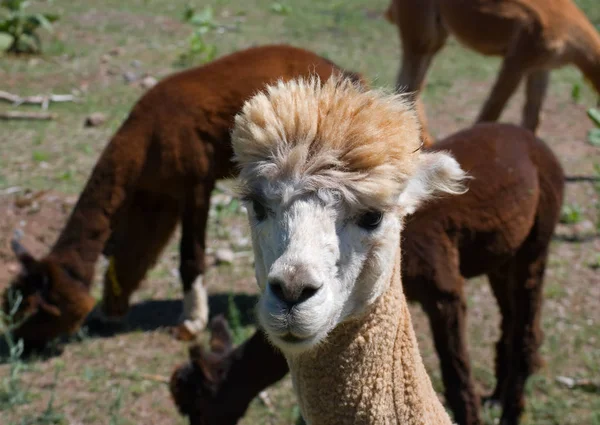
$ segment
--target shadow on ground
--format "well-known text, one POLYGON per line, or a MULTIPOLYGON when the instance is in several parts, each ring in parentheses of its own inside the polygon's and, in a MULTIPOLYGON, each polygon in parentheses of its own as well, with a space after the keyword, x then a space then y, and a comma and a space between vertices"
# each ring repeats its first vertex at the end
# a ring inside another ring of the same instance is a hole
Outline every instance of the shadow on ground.
POLYGON ((595 183, 600 182, 600 176, 596 175, 591 176, 579 175, 573 175, 569 176, 565 176, 565 182, 568 183, 589 182, 595 183))
MULTIPOLYGON (((50 344, 42 350, 32 351, 23 353, 23 358, 30 361, 43 360, 54 357, 61 354, 65 345, 79 343, 84 339, 107 338, 122 334, 142 331, 147 332, 161 330, 166 330, 178 324, 182 309, 182 300, 150 300, 132 305, 124 321, 118 324, 108 324, 96 318, 91 314, 85 322, 79 334, 69 337, 64 337, 57 341, 50 344)), ((255 323, 254 308, 258 299, 257 295, 221 293, 209 295, 210 318, 222 313, 230 322, 232 321, 230 303, 230 296, 236 309, 239 313, 239 321, 242 326, 250 325, 255 323)), ((4 334, 0 338, 0 364, 6 364, 10 357, 10 349, 6 338, 4 334)))

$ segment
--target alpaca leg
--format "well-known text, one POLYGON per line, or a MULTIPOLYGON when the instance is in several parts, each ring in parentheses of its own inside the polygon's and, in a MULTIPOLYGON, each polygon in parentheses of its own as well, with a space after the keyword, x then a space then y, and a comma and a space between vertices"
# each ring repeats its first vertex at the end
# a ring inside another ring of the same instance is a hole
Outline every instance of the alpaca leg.
POLYGON ((526 103, 524 107, 522 126, 534 132, 536 132, 539 125, 541 109, 546 95, 549 82, 550 70, 541 69, 530 73, 527 78, 526 95, 526 103))
POLYGON ((511 57, 507 57, 504 61, 501 70, 493 88, 480 113, 476 121, 481 122, 498 120, 506 104, 517 88, 522 78, 523 74, 522 66, 511 57))
POLYGON ((511 274, 512 261, 508 264, 504 265, 495 271, 488 273, 488 277, 492 290, 500 308, 501 318, 501 335, 496 344, 495 373, 496 379, 496 385, 492 394, 484 398, 484 403, 490 402, 496 404, 501 404, 505 390, 506 379, 508 375, 508 367, 510 363, 509 357, 511 356, 512 350, 510 345, 512 340, 512 329, 515 319, 514 320, 515 311, 513 291, 514 286, 511 279, 511 274))
POLYGON ((401 67, 397 79, 396 90, 399 92, 404 92, 409 94, 411 100, 415 101, 419 120, 421 125, 421 139, 425 147, 430 146, 435 142, 428 129, 425 107, 420 94, 429 67, 433 56, 432 54, 417 54, 404 51, 401 67))
POLYGON ((132 202, 121 218, 111 238, 109 265, 104 278, 103 296, 101 313, 111 320, 118 320, 126 314, 129 308, 129 299, 132 294, 139 286, 149 268, 155 263, 167 242, 177 223, 179 209, 176 201, 171 198, 137 191, 133 196, 132 202))
POLYGON ((434 143, 434 139, 431 135, 428 129, 428 125, 424 102, 423 104, 421 93, 428 70, 435 53, 416 53, 405 50, 403 54, 402 63, 397 79, 396 90, 399 92, 404 92, 409 93, 411 100, 415 101, 419 120, 421 125, 421 139, 425 147, 430 146, 434 143))
POLYGON ((416 108, 419 120, 421 125, 421 141, 424 147, 428 147, 432 146, 435 140, 428 130, 428 125, 426 113, 424 104, 420 96, 416 102, 416 108))
POLYGON ((397 25, 403 52, 400 70, 398 74, 396 87, 397 91, 411 93, 412 99, 417 102, 417 110, 421 126, 421 138, 425 146, 430 146, 434 141, 428 130, 425 109, 419 94, 423 87, 429 67, 434 56, 444 45, 448 37, 448 33, 442 22, 440 14, 435 0, 423 0, 419 2, 392 1, 386 13, 386 18, 397 25))
POLYGON ((435 345, 440 361, 445 389, 445 395, 447 402, 454 414, 455 421, 461 425, 473 425, 481 423, 479 416, 479 400, 472 381, 469 357, 466 346, 466 304, 462 293, 438 292, 434 294, 429 293, 426 300, 422 304, 429 318, 435 345))
POLYGON ((205 239, 210 203, 210 197, 215 181, 205 181, 203 185, 198 185, 188 194, 184 203, 182 222, 182 234, 180 246, 180 271, 183 287, 183 307, 182 322, 176 333, 177 338, 184 340, 191 339, 206 327, 209 315, 208 298, 203 282, 205 267, 205 239))
POLYGON ((424 84, 425 78, 434 55, 427 53, 414 53, 406 50, 403 54, 402 61, 399 73, 397 77, 396 90, 399 92, 410 94, 413 100, 416 99, 424 84))
POLYGON ((508 101, 513 95, 526 72, 539 60, 534 43, 537 38, 531 34, 529 30, 521 30, 515 39, 504 58, 500 71, 491 92, 486 101, 477 119, 477 122, 492 121, 497 121, 508 101))
POLYGON ((515 311, 512 327, 511 357, 509 361, 508 375, 505 379, 503 399, 503 412, 501 420, 501 425, 517 425, 524 408, 524 390, 527 378, 541 366, 542 361, 538 351, 543 338, 543 333, 540 325, 543 283, 543 278, 548 251, 546 245, 541 249, 534 237, 533 242, 524 244, 516 255, 512 269, 513 273, 514 290, 512 294, 515 311))

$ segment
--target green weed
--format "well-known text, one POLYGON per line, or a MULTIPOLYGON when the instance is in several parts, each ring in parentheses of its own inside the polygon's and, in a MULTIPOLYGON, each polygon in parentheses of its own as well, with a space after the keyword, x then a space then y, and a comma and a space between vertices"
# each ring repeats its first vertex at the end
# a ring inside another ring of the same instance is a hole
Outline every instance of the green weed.
POLYGON ((228 319, 230 327, 232 331, 234 340, 234 344, 241 344, 246 338, 246 333, 242 325, 241 314, 235 303, 233 293, 230 292, 228 296, 228 319))
POLYGON ((581 82, 577 82, 573 84, 571 93, 571 97, 574 102, 578 104, 581 99, 581 82))
MULTIPOLYGON (((22 295, 15 291, 8 291, 9 313, 0 312, 0 321, 3 325, 4 337, 8 350, 8 356, 6 360, 9 365, 9 374, 0 381, 0 411, 14 409, 18 406, 29 403, 33 397, 30 391, 30 387, 23 382, 23 372, 29 370, 30 366, 24 362, 22 357, 24 350, 23 340, 15 340, 11 332, 27 317, 21 320, 15 320, 16 314, 22 302, 22 295)), ((51 393, 49 400, 43 412, 39 416, 26 415, 22 417, 19 423, 13 425, 58 425, 66 423, 64 415, 55 409, 55 394, 54 389, 57 384, 60 372, 64 367, 64 362, 57 362, 54 372, 53 382, 49 389, 51 393)))
POLYGON ((41 13, 27 13, 26 9, 29 5, 31 1, 23 0, 4 0, 0 2, 0 51, 4 51, 14 53, 37 53, 41 52, 41 40, 37 32, 39 28, 43 28, 52 32, 52 23, 58 20, 59 16, 55 14, 41 13))
POLYGON ((32 153, 32 160, 36 162, 40 162, 47 161, 49 157, 49 156, 46 152, 35 150, 32 153))
POLYGON ((583 218, 583 213, 582 209, 579 205, 575 204, 564 204, 561 210, 560 222, 564 224, 575 224, 581 222, 583 218))
POLYGON ((594 182, 594 189, 596 193, 596 204, 595 202, 596 209, 596 213, 597 217, 596 222, 596 229, 599 233, 600 231, 600 164, 594 164, 594 168, 596 176, 599 181, 594 182))
POLYGON ((288 15, 291 13, 292 9, 288 4, 286 4, 279 2, 275 2, 270 5, 269 10, 273 13, 280 15, 288 15))
POLYGON ((121 386, 119 386, 116 391, 116 395, 114 399, 109 408, 109 425, 118 425, 121 423, 120 419, 120 415, 119 413, 123 405, 123 390, 121 386))
POLYGON ((56 366, 53 381, 53 383, 50 389, 51 393, 49 400, 44 411, 39 416, 35 417, 28 416, 21 419, 20 425, 58 425, 67 424, 65 416, 56 410, 54 405, 55 401, 55 392, 53 391, 57 384, 60 371, 61 371, 65 364, 60 363, 56 366))
POLYGON ((0 321, 3 325, 4 337, 8 350, 8 358, 6 360, 9 365, 9 374, 0 381, 0 411, 5 410, 12 409, 16 406, 25 404, 29 401, 30 395, 22 380, 22 373, 29 368, 23 361, 22 356, 24 349, 24 345, 22 340, 15 341, 11 331, 19 325, 15 318, 17 312, 22 302, 22 296, 18 293, 14 291, 8 291, 10 309, 8 313, 0 312, 0 321))
POLYGON ((600 109, 594 108, 590 108, 587 112, 589 117, 595 124, 598 128, 591 129, 588 135, 588 140, 592 145, 600 147, 600 109))
POLYGON ((194 27, 193 33, 188 40, 188 46, 186 51, 180 54, 175 64, 176 66, 187 67, 196 64, 200 64, 211 61, 216 57, 217 51, 217 45, 207 42, 206 37, 212 31, 217 28, 212 7, 207 5, 202 11, 196 13, 192 7, 188 5, 184 11, 183 20, 194 27))

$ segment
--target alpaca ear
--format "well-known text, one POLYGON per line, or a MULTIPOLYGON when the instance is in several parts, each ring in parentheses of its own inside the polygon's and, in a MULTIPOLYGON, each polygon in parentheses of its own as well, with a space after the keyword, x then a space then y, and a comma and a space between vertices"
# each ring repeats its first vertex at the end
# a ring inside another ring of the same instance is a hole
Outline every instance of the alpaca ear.
POLYGON ((408 215, 412 214, 425 202, 438 194, 448 194, 457 195, 465 193, 467 189, 463 182, 468 178, 467 174, 463 171, 458 163, 449 153, 443 152, 420 153, 419 163, 416 171, 409 179, 399 197, 398 203, 402 215, 408 215))
POLYGON ((226 357, 214 352, 206 352, 202 346, 198 345, 193 345, 189 350, 190 359, 201 371, 203 376, 209 383, 218 385, 225 379, 230 367, 230 362, 226 357))
POLYGON ((44 311, 49 314, 56 317, 60 317, 61 316, 61 312, 59 308, 54 305, 47 302, 46 301, 42 295, 38 293, 37 296, 37 306, 44 311))
POLYGON ((21 264, 24 272, 26 273, 34 268, 36 261, 35 259, 28 251, 19 241, 16 237, 11 240, 11 247, 14 253, 21 264))
POLYGON ((210 348, 212 352, 225 355, 233 350, 233 337, 227 322, 224 316, 221 314, 214 317, 210 324, 211 333, 210 344, 210 348))

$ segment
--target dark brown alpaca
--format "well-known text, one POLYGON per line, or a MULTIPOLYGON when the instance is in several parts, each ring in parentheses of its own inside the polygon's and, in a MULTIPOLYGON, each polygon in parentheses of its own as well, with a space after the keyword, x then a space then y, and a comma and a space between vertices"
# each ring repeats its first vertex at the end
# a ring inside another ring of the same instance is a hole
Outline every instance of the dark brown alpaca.
MULTIPOLYGON (((396 24, 403 48, 402 64, 397 80, 397 87, 417 94, 423 87, 428 69, 435 55, 441 50, 450 34, 454 35, 462 44, 482 54, 502 56, 503 62, 492 90, 478 116, 477 121, 496 121, 521 81, 526 80, 526 102, 523 109, 522 125, 535 132, 539 125, 541 108, 547 91, 551 70, 569 64, 577 66, 600 95, 600 35, 584 14, 572 0, 392 0, 385 14, 388 20, 396 24)), ((419 101, 419 113, 423 126, 423 138, 427 144, 433 141, 427 131, 423 108, 419 101)))
MULTIPOLYGON (((503 406, 502 424, 517 424, 524 407, 524 384, 540 363, 538 352, 542 339, 540 324, 543 276, 550 243, 562 204, 564 177, 561 166, 549 148, 529 131, 512 125, 496 124, 479 124, 435 144, 430 150, 448 150, 472 177, 467 194, 435 200, 415 213, 408 221, 403 232, 403 283, 406 297, 421 304, 428 317, 441 364, 446 400, 459 424, 468 425, 480 424, 480 401, 474 387, 465 337, 466 320, 465 279, 484 274, 488 277, 502 314, 501 337, 496 346, 496 387, 490 398, 503 406)), ((189 363, 176 369, 171 380, 172 395, 181 412, 189 416, 191 425, 232 425, 242 416, 252 398, 262 389, 282 378, 287 372, 287 365, 280 354, 272 349, 261 332, 257 333, 234 351, 224 338, 225 350, 208 354, 195 349, 189 363)))
MULTIPOLYGON (((359 75, 343 71, 330 61, 305 50, 283 45, 275 45, 248 49, 221 58, 207 65, 176 74, 160 82, 139 100, 126 120, 102 153, 66 225, 50 253, 37 261, 16 241, 12 244, 22 265, 22 272, 9 289, 19 289, 24 297, 20 312, 33 314, 15 333, 29 346, 39 346, 61 334, 76 331, 95 304, 90 292, 95 264, 101 252, 110 257, 110 265, 104 279, 103 312, 109 317, 121 317, 128 311, 130 295, 138 288, 148 269, 157 259, 179 220, 183 226, 180 247, 180 272, 184 293, 184 317, 177 334, 184 339, 204 329, 208 318, 207 298, 202 282, 205 266, 205 233, 211 193, 217 179, 232 177, 235 173, 229 132, 235 115, 246 100, 266 85, 280 79, 286 80, 315 73, 324 81, 335 72, 341 72, 353 79, 362 81, 359 75)), ((4 309, 7 310, 8 290, 4 297, 4 309)))

